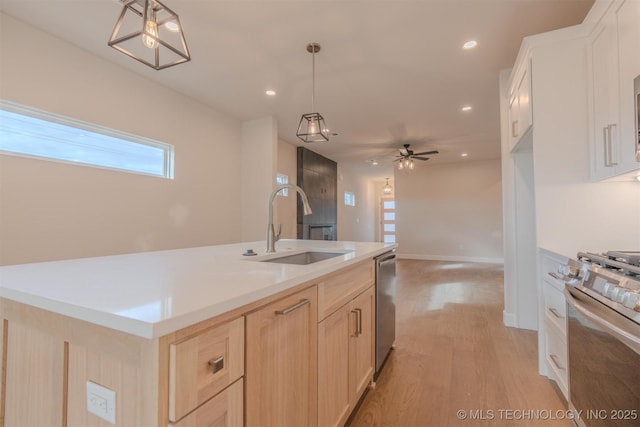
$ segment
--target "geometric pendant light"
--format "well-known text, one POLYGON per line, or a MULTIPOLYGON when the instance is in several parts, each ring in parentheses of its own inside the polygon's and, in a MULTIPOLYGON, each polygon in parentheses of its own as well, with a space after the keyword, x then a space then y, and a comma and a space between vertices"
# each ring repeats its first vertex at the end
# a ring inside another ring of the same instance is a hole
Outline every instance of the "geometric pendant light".
POLYGON ((306 47, 307 52, 312 53, 312 88, 311 109, 312 113, 303 114, 300 120, 296 136, 306 143, 315 142, 325 142, 329 140, 328 135, 329 130, 327 128, 325 124, 324 119, 321 114, 315 111, 314 100, 315 102, 315 54, 320 51, 320 45, 317 43, 309 43, 306 47))
POLYGON ((389 178, 386 178, 386 184, 383 189, 383 193, 386 194, 391 194, 393 190, 392 189, 391 185, 389 183, 389 178))
POLYGON ((125 4, 109 40, 108 45, 121 52, 157 70, 164 69, 182 63, 190 61, 191 57, 186 43, 178 15, 159 1, 155 0, 122 0, 125 4))

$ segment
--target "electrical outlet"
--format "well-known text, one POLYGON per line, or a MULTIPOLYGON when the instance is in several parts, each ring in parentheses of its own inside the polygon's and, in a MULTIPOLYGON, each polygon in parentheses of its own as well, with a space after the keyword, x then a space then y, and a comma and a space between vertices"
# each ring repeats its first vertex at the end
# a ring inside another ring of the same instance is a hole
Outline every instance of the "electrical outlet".
POLYGON ((113 424, 116 423, 116 392, 93 382, 87 380, 86 385, 86 389, 87 411, 113 424))

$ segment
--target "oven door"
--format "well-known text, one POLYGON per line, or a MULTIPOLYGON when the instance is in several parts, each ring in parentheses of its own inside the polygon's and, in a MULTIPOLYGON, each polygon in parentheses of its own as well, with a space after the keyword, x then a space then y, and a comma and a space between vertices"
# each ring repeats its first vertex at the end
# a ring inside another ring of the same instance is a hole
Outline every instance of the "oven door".
POLYGON ((567 306, 568 327, 567 331, 569 378, 569 406, 578 416, 577 423, 581 426, 601 426, 605 427, 618 426, 639 426, 640 420, 640 325, 625 317, 574 287, 566 286, 565 291, 567 306))

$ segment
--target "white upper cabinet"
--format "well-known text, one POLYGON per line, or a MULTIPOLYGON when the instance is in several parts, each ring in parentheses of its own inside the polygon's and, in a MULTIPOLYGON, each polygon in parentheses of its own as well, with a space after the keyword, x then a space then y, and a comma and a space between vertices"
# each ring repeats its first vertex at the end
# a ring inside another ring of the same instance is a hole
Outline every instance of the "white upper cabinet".
POLYGON ((613 1, 609 9, 593 32, 590 40, 591 62, 591 80, 590 85, 592 105, 591 112, 591 176, 593 180, 600 180, 626 173, 640 168, 640 162, 636 162, 637 143, 635 133, 634 78, 640 74, 640 2, 636 0, 613 1))
POLYGON ((513 150, 533 124, 531 101, 531 65, 530 61, 525 61, 521 69, 517 70, 509 91, 509 95, 510 149, 513 150))

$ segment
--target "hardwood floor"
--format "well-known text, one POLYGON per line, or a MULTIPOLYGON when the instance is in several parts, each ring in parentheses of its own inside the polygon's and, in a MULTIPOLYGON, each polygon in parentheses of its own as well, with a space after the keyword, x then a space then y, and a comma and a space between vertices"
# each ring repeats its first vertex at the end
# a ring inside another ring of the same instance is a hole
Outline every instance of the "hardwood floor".
POLYGON ((502 321, 503 299, 503 272, 501 266, 486 264, 399 260, 397 266, 397 327, 396 348, 391 354, 377 381, 375 389, 369 391, 349 425, 353 427, 392 426, 404 427, 477 426, 572 426, 566 418, 566 402, 551 381, 537 374, 537 332, 504 327, 502 321), (465 419, 458 415, 458 411, 464 411, 465 419))

